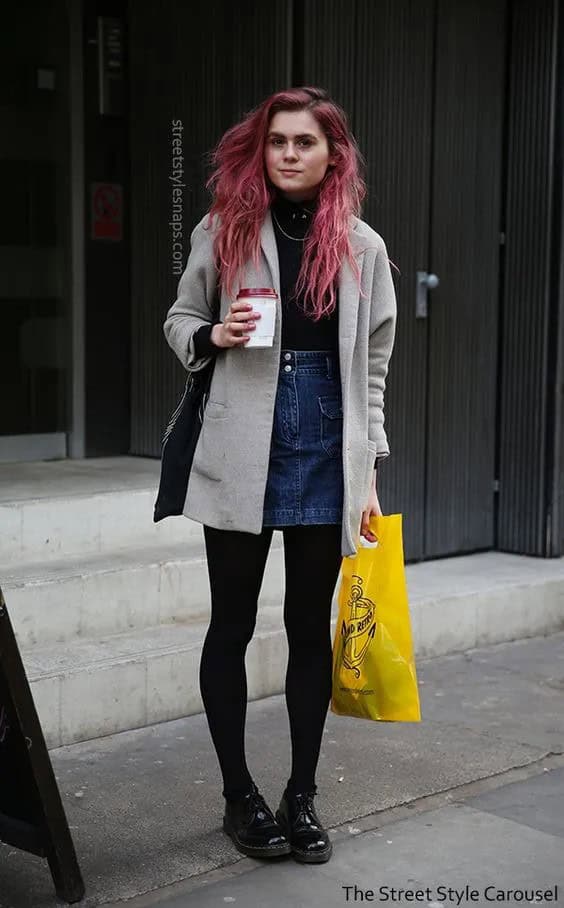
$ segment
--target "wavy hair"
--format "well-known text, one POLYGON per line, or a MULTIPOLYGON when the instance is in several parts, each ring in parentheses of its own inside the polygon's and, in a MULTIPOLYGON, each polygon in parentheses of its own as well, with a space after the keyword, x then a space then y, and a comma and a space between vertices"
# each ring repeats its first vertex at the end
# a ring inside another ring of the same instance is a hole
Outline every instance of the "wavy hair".
POLYGON ((366 185, 362 174, 365 163, 349 127, 346 113, 322 88, 301 87, 275 92, 226 131, 209 156, 213 171, 205 186, 213 192, 213 202, 209 211, 210 221, 217 215, 219 226, 213 242, 220 282, 233 297, 238 271, 250 258, 258 269, 260 257, 260 230, 267 212, 276 195, 276 188, 268 177, 264 159, 265 143, 272 117, 280 111, 310 111, 326 136, 330 154, 335 160, 335 165, 329 165, 318 190, 316 209, 304 246, 300 271, 296 282, 295 295, 304 294, 304 311, 315 321, 334 310, 336 303, 336 278, 343 260, 347 256, 360 287, 360 273, 349 239, 350 216, 360 216, 362 202, 366 195, 366 185))

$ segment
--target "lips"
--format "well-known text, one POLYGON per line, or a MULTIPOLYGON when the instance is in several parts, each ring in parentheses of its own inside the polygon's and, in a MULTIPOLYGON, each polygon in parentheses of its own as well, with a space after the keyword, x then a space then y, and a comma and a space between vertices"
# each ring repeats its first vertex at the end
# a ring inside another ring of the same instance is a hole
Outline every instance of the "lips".
POLYGON ((281 172, 285 174, 294 173, 300 173, 300 171, 292 170, 281 170, 281 172))

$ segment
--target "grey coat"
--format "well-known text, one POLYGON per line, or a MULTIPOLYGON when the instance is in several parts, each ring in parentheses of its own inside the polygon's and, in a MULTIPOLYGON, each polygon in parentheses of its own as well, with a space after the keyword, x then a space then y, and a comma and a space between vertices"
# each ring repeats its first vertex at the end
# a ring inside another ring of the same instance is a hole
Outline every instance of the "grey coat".
MULTIPOLYGON (((249 260, 239 286, 273 286, 279 296, 273 348, 246 349, 242 346, 218 349, 209 397, 189 479, 184 515, 197 521, 218 528, 261 533, 280 357, 281 317, 279 261, 271 217, 269 210, 261 227, 261 257, 258 272, 249 260)), ((397 311, 395 295, 385 243, 379 234, 359 218, 351 218, 350 242, 361 273, 361 285, 367 296, 361 299, 351 266, 346 259, 339 272, 338 336, 343 407, 343 446, 344 502, 341 542, 342 557, 355 555, 359 544, 361 516, 368 499, 376 456, 390 455, 384 424, 383 400, 388 366, 394 343, 397 311)), ((169 310, 164 325, 165 338, 188 372, 203 368, 211 357, 197 358, 192 338, 198 327, 211 321, 211 304, 217 292, 217 276, 212 249, 213 231, 204 227, 210 220, 206 214, 191 233, 191 251, 178 287, 178 297, 169 310)), ((228 312, 231 301, 222 288, 220 314, 221 321, 228 312)))

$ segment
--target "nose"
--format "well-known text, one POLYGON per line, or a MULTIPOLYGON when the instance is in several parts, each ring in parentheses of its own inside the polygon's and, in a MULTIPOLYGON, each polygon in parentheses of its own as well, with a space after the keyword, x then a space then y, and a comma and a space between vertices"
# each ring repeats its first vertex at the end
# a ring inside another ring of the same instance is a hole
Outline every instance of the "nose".
POLYGON ((296 152, 291 144, 289 144, 286 151, 284 155, 284 159, 287 160, 296 160, 297 156, 296 152))

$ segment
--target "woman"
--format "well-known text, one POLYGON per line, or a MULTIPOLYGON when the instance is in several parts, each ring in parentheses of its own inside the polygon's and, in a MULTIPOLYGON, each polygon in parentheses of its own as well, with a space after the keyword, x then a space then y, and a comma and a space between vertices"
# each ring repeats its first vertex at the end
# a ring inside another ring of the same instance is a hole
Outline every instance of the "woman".
POLYGON ((331 693, 331 606, 342 558, 356 553, 361 535, 374 542, 368 526, 370 515, 381 514, 376 488, 375 461, 389 455, 383 415, 383 392, 395 335, 396 301, 384 240, 357 216, 366 191, 360 172, 362 160, 342 109, 320 88, 294 88, 274 94, 225 133, 212 155, 213 206, 192 232, 190 257, 164 326, 165 337, 187 370, 200 370, 215 356, 215 369, 190 476, 184 514, 203 524, 213 612, 202 652, 200 675, 201 692, 223 779, 224 828, 241 853, 261 858, 291 853, 298 861, 316 863, 328 861, 333 847, 314 807, 316 766, 331 693), (247 696, 245 652, 253 633, 264 570, 275 526, 283 531, 285 570, 284 620, 289 648, 285 690, 292 745, 292 770, 275 816, 259 792, 246 764, 244 741, 247 696), (273 287, 279 298, 273 347, 244 349, 260 316, 247 303, 236 300, 238 288, 273 287), (211 324, 214 295, 220 296, 220 323, 211 324))

